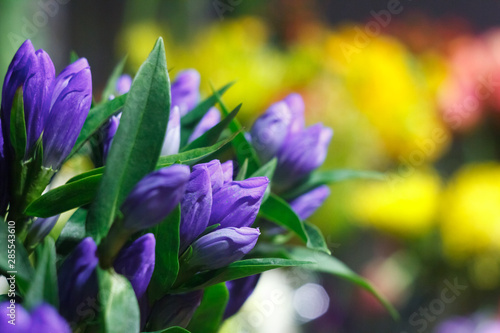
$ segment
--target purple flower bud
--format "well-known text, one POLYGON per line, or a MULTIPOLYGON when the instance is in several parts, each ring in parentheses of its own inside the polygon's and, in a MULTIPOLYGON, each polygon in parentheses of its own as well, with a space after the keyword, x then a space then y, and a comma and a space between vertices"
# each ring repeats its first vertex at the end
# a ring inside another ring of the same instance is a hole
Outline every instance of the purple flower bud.
POLYGON ((173 107, 170 112, 168 125, 161 152, 161 156, 173 155, 179 153, 180 143, 180 129, 181 131, 179 108, 177 107, 173 107))
POLYGON ((118 79, 116 85, 116 90, 119 96, 129 92, 130 89, 132 84, 132 80, 131 76, 127 74, 122 74, 118 79))
POLYGON ((151 227, 159 223, 168 216, 171 212, 180 202, 184 194, 185 188, 190 176, 190 171, 188 166, 182 165, 172 165, 172 166, 155 171, 151 173, 138 182, 121 206, 121 210, 124 216, 123 227, 128 229, 137 231, 151 227))
POLYGON ((47 304, 41 304, 32 311, 31 316, 31 326, 30 330, 25 332, 40 332, 63 333, 71 333, 70 327, 68 324, 59 314, 54 308, 47 304))
POLYGON ((181 203, 180 245, 180 253, 183 253, 186 248, 207 228, 210 216, 212 204, 212 191, 209 172, 206 165, 201 164, 193 167, 193 171, 187 184, 185 193, 181 203))
POLYGON ((224 315, 224 319, 231 317, 239 311, 245 302, 253 292, 259 280, 261 275, 257 274, 243 278, 226 282, 226 286, 229 292, 229 298, 224 315))
POLYGON ((2 124, 6 142, 10 142, 10 116, 14 97, 18 89, 23 86, 27 79, 30 71, 30 67, 34 57, 35 57, 35 51, 30 40, 26 40, 19 48, 9 66, 4 81, 2 91, 1 111, 2 124))
POLYGON ((98 263, 97 253, 97 247, 92 238, 88 237, 81 241, 65 260, 59 269, 58 274, 59 293, 60 305, 60 314, 69 321, 79 321, 85 318, 80 318, 77 310, 81 308, 88 297, 95 300, 98 290, 97 277, 95 269, 98 263))
POLYGON ((87 116, 91 105, 92 97, 92 85, 90 68, 86 59, 81 58, 64 69, 59 75, 54 83, 52 96, 49 102, 50 110, 44 132, 43 137, 43 166, 57 170, 71 151, 87 116))
POLYGON ((292 115, 288 105, 284 102, 277 102, 269 107, 267 111, 255 121, 250 131, 252 144, 262 162, 265 163, 272 159, 278 152, 283 144, 288 133, 288 129, 292 120, 292 115))
POLYGON ((316 124, 293 135, 286 141, 277 155, 278 161, 277 172, 273 180, 282 186, 285 184, 288 186, 308 175, 312 171, 319 167, 324 161, 326 157, 329 143, 333 134, 332 130, 320 124, 316 124))
POLYGON ((192 245, 192 256, 187 263, 188 267, 193 270, 200 271, 217 269, 227 266, 233 262, 241 259, 253 249, 257 241, 260 234, 259 229, 245 227, 239 228, 230 227, 216 230, 196 240, 192 245))
POLYGON ((112 143, 120 122, 121 114, 120 112, 118 115, 114 116, 111 117, 108 121, 103 130, 104 134, 103 145, 102 143, 103 151, 103 157, 104 163, 106 160, 112 143))
POLYGON ((177 77, 171 86, 171 106, 173 107, 178 105, 181 117, 185 115, 195 107, 199 100, 200 96, 199 92, 200 80, 200 76, 198 72, 194 69, 190 69, 178 73, 177 77))
POLYGON ((47 218, 37 218, 30 227, 25 241, 26 247, 30 247, 39 243, 48 235, 55 225, 60 216, 58 215, 47 218))
POLYGON ((202 118, 196 126, 193 131, 188 140, 188 143, 193 141, 198 138, 218 123, 220 122, 221 118, 220 112, 216 107, 212 107, 202 118))
POLYGON ((144 296, 152 276, 155 264, 155 239, 153 234, 149 233, 137 239, 129 245, 123 248, 122 249, 114 261, 113 265, 116 272, 125 276, 130 281, 138 300, 144 296))
POLYGON ((31 326, 31 321, 30 314, 25 310, 23 306, 16 302, 13 306, 9 301, 5 301, 0 303, 0 317, 2 318, 0 321, 0 332, 26 333, 30 332, 31 326), (8 322, 13 319, 10 315, 10 311, 14 308, 15 310, 15 321, 12 322, 16 324, 14 325, 8 322))
POLYGON ((305 105, 301 95, 296 93, 292 93, 283 100, 287 105, 291 113, 291 122, 289 128, 289 133, 295 133, 299 131, 304 128, 305 124, 304 113, 305 109, 305 105))
POLYGON ((324 185, 318 187, 296 198, 290 202, 291 207, 300 218, 304 220, 311 216, 323 203, 330 194, 330 190, 328 186, 324 185))
POLYGON ((233 227, 248 227, 252 225, 256 217, 261 205, 263 196, 270 180, 266 177, 256 177, 240 181, 232 181, 226 184, 213 194, 212 212, 210 218, 209 225, 220 224, 220 228, 233 227))
POLYGON ((51 94, 51 90, 55 75, 55 70, 52 61, 47 53, 42 50, 38 50, 32 58, 29 75, 24 85, 23 94, 25 119, 27 135, 26 159, 29 155, 43 131, 49 112, 43 108, 48 104, 51 94))
POLYGON ((39 332, 64 333, 71 333, 71 330, 68 324, 58 313, 54 308, 47 304, 43 303, 36 307, 30 315, 19 303, 13 304, 9 302, 0 303, 0 312, 2 319, 0 322, 0 332, 24 333, 39 332), (15 307, 15 320, 12 321, 15 325, 8 322, 11 321, 10 311, 14 305, 15 307))
POLYGON ((196 310, 200 305, 203 294, 203 290, 197 290, 192 292, 183 294, 174 294, 166 295, 155 304, 150 315, 149 322, 148 331, 159 331, 171 326, 187 327, 193 316, 196 310))
POLYGON ((193 167, 193 171, 197 168, 206 167, 210 177, 210 181, 212 190, 212 193, 214 193, 219 189, 221 188, 224 182, 224 176, 222 168, 222 166, 219 160, 213 160, 207 163, 198 164, 193 167))
POLYGON ((231 182, 233 179, 233 161, 231 160, 229 160, 221 164, 222 171, 223 171, 224 180, 224 184, 231 182))

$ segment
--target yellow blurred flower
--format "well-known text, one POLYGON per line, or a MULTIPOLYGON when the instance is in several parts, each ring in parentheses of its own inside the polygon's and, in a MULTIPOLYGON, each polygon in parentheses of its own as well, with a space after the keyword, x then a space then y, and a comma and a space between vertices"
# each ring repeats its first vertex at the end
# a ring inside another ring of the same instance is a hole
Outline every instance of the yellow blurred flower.
POLYGON ((397 174, 391 174, 386 182, 374 182, 360 186, 352 197, 351 203, 353 215, 360 223, 371 226, 379 230, 403 237, 413 237, 420 236, 426 233, 434 226, 439 206, 439 200, 441 189, 440 177, 432 170, 414 170, 410 173, 405 175, 397 174))
POLYGON ((455 175, 445 191, 442 208, 441 228, 444 250, 447 255, 453 259, 465 259, 472 256, 492 252, 499 254, 500 248, 500 163, 486 163, 466 166, 455 175))
POLYGON ((352 99, 353 104, 363 113, 377 130, 390 156, 395 159, 406 158, 419 147, 420 143, 432 137, 436 130, 442 132, 446 139, 436 143, 435 149, 424 157, 428 161, 432 161, 439 157, 449 141, 447 131, 440 119, 435 100, 436 89, 443 77, 444 63, 437 55, 432 56, 428 55, 422 59, 415 57, 400 43, 395 39, 385 36, 369 37, 361 48, 359 41, 361 30, 356 26, 346 26, 332 33, 325 47, 329 57, 327 68, 334 72, 339 73, 352 99))

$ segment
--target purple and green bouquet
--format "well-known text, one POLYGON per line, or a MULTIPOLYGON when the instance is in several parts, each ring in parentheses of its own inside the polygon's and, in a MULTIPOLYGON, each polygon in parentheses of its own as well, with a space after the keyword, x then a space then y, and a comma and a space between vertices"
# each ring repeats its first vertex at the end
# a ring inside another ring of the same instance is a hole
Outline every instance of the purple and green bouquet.
POLYGON ((0 273, 8 278, 9 292, 0 299, 0 332, 217 332, 222 322, 238 312, 255 287, 263 271, 296 266, 339 276, 369 290, 392 312, 391 308, 368 283, 331 255, 324 238, 319 229, 307 220, 330 194, 326 184, 364 174, 346 170, 317 171, 324 161, 333 131, 319 124, 305 128, 303 99, 295 93, 274 104, 245 132, 236 117, 241 105, 230 111, 220 98, 232 85, 227 85, 200 101, 200 76, 195 70, 183 71, 170 83, 163 42, 160 38, 134 78, 122 74, 123 61, 113 73, 99 103, 93 97, 91 71, 87 59, 76 59, 57 76, 48 53, 34 48, 29 39, 20 47, 13 59, 3 83, 0 122, 0 273), (51 188, 50 183, 62 164, 76 154, 88 154, 96 168, 72 178, 62 186, 51 188), (61 213, 74 210, 57 237, 49 236, 61 213))

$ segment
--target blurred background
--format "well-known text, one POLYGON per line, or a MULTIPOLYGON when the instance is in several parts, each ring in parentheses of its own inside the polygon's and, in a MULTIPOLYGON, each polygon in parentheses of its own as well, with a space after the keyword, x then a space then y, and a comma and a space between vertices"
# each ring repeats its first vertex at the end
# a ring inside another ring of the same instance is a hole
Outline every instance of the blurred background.
POLYGON ((158 36, 164 36, 171 76, 184 69, 196 68, 202 76, 202 93, 208 94, 212 83, 216 88, 234 80, 236 84, 224 97, 230 107, 242 102, 241 121, 247 126, 272 103, 292 92, 301 92, 306 102, 306 119, 309 124, 321 122, 333 128, 335 133, 324 168, 375 170, 386 173, 386 182, 350 181, 334 185, 329 200, 311 219, 324 231, 332 253, 372 282, 400 311, 402 320, 396 323, 372 297, 344 281, 299 270, 273 272, 266 274, 241 314, 226 322, 223 332, 383 332, 494 333, 500 329, 500 1, 389 1, 225 0, 192 1, 0 0, 0 76, 4 77, 8 65, 19 45, 27 38, 50 54, 59 71, 68 63, 71 50, 87 58, 92 67, 94 94, 99 96, 115 64, 127 54, 126 71, 133 75, 149 53, 158 36))

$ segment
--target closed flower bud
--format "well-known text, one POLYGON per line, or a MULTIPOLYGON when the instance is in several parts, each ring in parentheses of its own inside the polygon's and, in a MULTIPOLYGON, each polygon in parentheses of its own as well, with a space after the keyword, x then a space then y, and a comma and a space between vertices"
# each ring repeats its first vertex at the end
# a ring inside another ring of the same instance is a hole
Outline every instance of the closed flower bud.
POLYGON ((185 193, 181 203, 180 245, 180 254, 207 228, 210 216, 212 204, 212 192, 210 176, 206 165, 201 164, 194 167, 187 184, 185 193))
POLYGON ((219 160, 213 160, 207 163, 198 164, 193 167, 193 171, 194 170, 201 167, 206 167, 210 177, 210 181, 212 190, 212 193, 214 193, 219 189, 221 188, 224 182, 224 176, 222 166, 219 160))
POLYGON ((49 113, 45 108, 48 104, 51 97, 51 90, 55 75, 55 71, 54 66, 48 54, 42 50, 38 50, 32 59, 29 76, 25 82, 23 95, 25 120, 26 126, 27 139, 26 158, 31 153, 37 141, 40 137, 44 129, 49 113))
POLYGON ((262 163, 266 163, 276 155, 287 136, 289 127, 292 120, 292 115, 288 105, 284 102, 277 102, 269 107, 267 111, 255 121, 250 131, 252 144, 254 147, 262 163))
POLYGON ((277 156, 278 160, 277 171, 273 180, 281 186, 288 186, 302 179, 312 171, 319 167, 324 161, 326 157, 329 143, 333 134, 332 130, 320 124, 316 124, 295 134, 287 139, 277 156))
POLYGON ((290 133, 295 133, 299 131, 304 128, 305 124, 304 113, 305 109, 305 105, 303 100, 301 96, 295 93, 290 94, 283 100, 287 105, 291 113, 291 120, 290 125, 288 131, 290 133))
POLYGON ((188 270, 199 271, 211 270, 224 267, 242 258, 254 248, 260 234, 259 229, 245 227, 239 228, 234 228, 224 228, 216 230, 196 240, 192 245, 192 255, 187 264, 188 270))
POLYGON ((191 320, 196 310, 200 305, 203 294, 203 290, 198 290, 183 294, 176 294, 166 295, 155 304, 149 318, 148 331, 159 331, 168 327, 177 326, 186 328, 191 320))
POLYGON ((52 95, 48 104, 50 109, 43 135, 43 166, 57 170, 71 151, 84 123, 90 109, 92 98, 92 85, 90 68, 86 59, 81 58, 64 69, 58 76, 54 83, 52 95))
POLYGON ((59 215, 58 215, 47 218, 37 218, 30 227, 27 234, 25 242, 26 247, 28 248, 37 244, 41 242, 50 232, 53 228, 57 222, 59 215))
POLYGON ((178 73, 177 77, 171 86, 171 106, 172 108, 176 106, 179 107, 180 115, 182 117, 194 108, 197 104, 199 100, 200 96, 199 92, 200 80, 200 76, 198 72, 194 69, 190 69, 178 73))
POLYGON ((179 108, 176 106, 170 110, 169 120, 165 137, 164 142, 162 147, 161 156, 173 155, 179 153, 180 143, 180 132, 181 128, 180 123, 180 117, 179 108))
POLYGON ((98 259, 96 253, 97 247, 92 238, 88 237, 81 241, 77 247, 67 257, 59 269, 58 274, 59 293, 60 305, 60 314, 69 321, 73 321, 77 322, 86 318, 80 318, 77 311, 88 297, 95 299, 98 291, 97 277, 95 269, 98 263, 98 259))
POLYGON ((248 227, 252 225, 256 217, 261 205, 263 196, 268 185, 269 181, 267 177, 256 177, 240 181, 232 181, 224 185, 216 192, 213 195, 212 213, 210 218, 209 225, 220 224, 220 228, 233 227, 248 227))
POLYGON ((220 112, 216 107, 212 107, 202 118, 196 126, 193 131, 188 140, 188 143, 194 141, 221 121, 221 116, 220 112))
POLYGON ((135 240, 129 245, 123 248, 122 249, 114 261, 113 266, 116 272, 125 276, 130 281, 138 300, 144 297, 155 267, 155 246, 156 242, 153 234, 149 233, 135 240))
POLYGON ((14 97, 18 89, 23 87, 28 77, 30 70, 30 66, 36 53, 30 40, 26 40, 19 48, 9 66, 5 77, 2 90, 1 111, 2 124, 6 142, 10 142, 10 116, 13 103, 14 97))
POLYGON ((107 157, 109 153, 110 148, 119 125, 121 116, 121 112, 117 116, 113 116, 109 119, 107 124, 106 125, 103 129, 103 141, 102 145, 103 151, 103 161, 105 162, 107 157))
POLYGON ((253 292, 259 280, 261 275, 257 274, 243 278, 225 282, 229 292, 229 298, 224 315, 225 320, 238 312, 248 298, 253 292))
POLYGON ((143 178, 132 190, 122 205, 121 210, 124 216, 123 227, 132 231, 137 231, 151 227, 159 223, 168 216, 173 209, 179 204, 184 194, 185 188, 190 176, 190 171, 188 166, 182 165, 172 165, 172 166, 155 171, 143 178))
POLYGON ((312 215, 323 203, 330 194, 330 189, 325 185, 317 187, 310 191, 294 199, 290 204, 292 208, 298 216, 302 219, 306 219, 312 215))
POLYGON ((71 329, 67 322, 63 319, 53 307, 45 303, 43 303, 34 308, 30 314, 19 304, 15 304, 15 319, 13 322, 15 325, 9 323, 11 317, 10 312, 11 302, 2 302, 0 306, 2 318, 0 322, 0 332, 24 333, 39 332, 62 333, 71 333, 71 329))
POLYGON ((132 80, 131 76, 127 74, 122 74, 118 79, 116 83, 116 93, 117 91, 118 95, 122 95, 129 92, 130 88, 131 88, 132 80))

